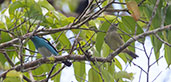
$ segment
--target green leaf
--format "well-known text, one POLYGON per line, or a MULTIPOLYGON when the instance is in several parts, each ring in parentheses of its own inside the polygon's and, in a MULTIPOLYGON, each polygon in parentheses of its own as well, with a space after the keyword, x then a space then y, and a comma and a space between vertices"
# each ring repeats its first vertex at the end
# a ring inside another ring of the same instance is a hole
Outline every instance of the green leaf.
MULTIPOLYGON (((105 15, 102 17, 97 18, 97 20, 104 21, 109 20, 113 20, 117 18, 117 16, 111 15, 105 15)), ((119 20, 119 19, 118 18, 118 20, 119 20)))
POLYGON ((114 74, 115 70, 115 64, 113 63, 108 65, 108 70, 111 74, 112 76, 114 74))
POLYGON ((80 0, 66 0, 66 2, 68 5, 70 10, 74 12, 75 10, 76 12, 76 8, 77 8, 79 4, 78 5, 79 1, 80 0))
POLYGON ((4 67, 5 65, 6 59, 2 53, 0 53, 0 59, 1 57, 0 62, 4 67))
MULTIPOLYGON (((169 68, 170 65, 171 63, 171 47, 170 47, 167 45, 164 46, 165 52, 165 58, 169 68)), ((166 35, 167 35, 165 39, 165 41, 166 41, 171 44, 171 38, 170 34, 171 36, 171 31, 167 30, 169 31, 166 31, 166 35)))
POLYGON ((123 16, 122 18, 122 22, 123 26, 120 26, 120 28, 129 34, 131 34, 135 32, 135 26, 136 22, 132 17, 128 16, 123 16))
POLYGON ((102 70, 102 74, 105 82, 111 82, 111 81, 113 77, 110 72, 105 69, 100 69, 102 70))
POLYGON ((119 24, 119 26, 121 29, 129 34, 135 34, 135 30, 136 24, 137 26, 137 27, 136 33, 137 31, 136 35, 137 34, 143 33, 143 29, 138 25, 138 23, 136 23, 136 21, 130 16, 123 16, 122 19, 122 23, 119 24))
POLYGON ((60 43, 62 44, 63 47, 65 47, 66 49, 69 49, 71 45, 71 43, 70 43, 69 39, 66 37, 66 35, 63 33, 60 35, 61 32, 56 33, 55 35, 52 35, 53 39, 56 40, 57 37, 59 37, 58 41, 60 41, 60 43), (59 35, 60 35, 60 36, 59 35))
POLYGON ((165 25, 166 24, 167 25, 171 24, 171 5, 168 5, 168 7, 166 11, 165 25))
POLYGON ((99 74, 92 68, 91 68, 88 73, 88 81, 91 82, 102 82, 102 80, 99 74))
POLYGON ((13 22, 11 22, 10 18, 6 16, 5 17, 6 20, 5 21, 7 27, 6 30, 7 30, 13 26, 13 22))
POLYGON ((171 64, 171 47, 170 47, 166 45, 165 46, 164 50, 165 48, 165 58, 168 65, 168 68, 171 64))
POLYGON ((128 73, 125 71, 118 71, 120 72, 115 72, 115 74, 114 78, 116 79, 120 79, 125 78, 131 80, 133 79, 133 73, 128 73))
POLYGON ((68 22, 67 17, 60 13, 56 11, 55 11, 53 12, 52 12, 55 17, 59 20, 59 24, 57 24, 61 26, 59 27, 62 27, 70 23, 68 22))
POLYGON ((83 82, 85 78, 86 75, 85 70, 85 62, 75 62, 73 63, 75 76, 77 81, 79 82, 83 82))
POLYGON ((5 82, 22 82, 23 78, 22 76, 24 75, 20 72, 18 72, 14 70, 13 70, 8 72, 4 81, 5 82))
POLYGON ((10 15, 14 15, 15 10, 19 8, 24 7, 24 4, 21 3, 21 1, 16 1, 11 5, 10 5, 9 9, 9 13, 10 15))
MULTIPOLYGON (((115 71, 115 64, 113 63, 108 65, 108 69, 107 69, 111 76, 114 77, 115 71)), ((114 79, 112 77, 110 82, 114 82, 114 79)))
POLYGON ((55 11, 54 7, 46 0, 39 0, 38 3, 40 5, 50 11, 55 11))
MULTIPOLYGON (((122 31, 126 32, 128 34, 133 36, 135 34, 135 30, 136 32, 136 35, 143 33, 143 29, 137 24, 139 23, 136 23, 136 22, 132 17, 128 16, 124 16, 123 18, 122 16, 122 22, 119 23, 119 28, 123 30, 122 31), (135 29, 136 25, 137 26, 137 30, 136 31, 135 29)), ((122 32, 119 30, 118 29, 118 33, 122 34, 122 36, 121 34, 122 38, 125 42, 129 39, 130 39, 130 36, 129 36, 125 34, 122 33, 124 32, 122 32)), ((133 47, 128 46, 129 50, 134 51, 135 51, 135 48, 133 47)), ((135 42, 130 44, 133 46, 135 46, 135 42)), ((142 41, 143 43, 145 39, 146 38, 144 38, 140 40, 142 41)))
MULTIPOLYGON (((99 32, 97 34, 95 46, 98 52, 101 53, 101 49, 104 41, 105 33, 99 32)), ((106 22, 105 22, 101 25, 100 30, 103 31, 107 31, 110 25, 110 23, 106 22)))
POLYGON ((114 57, 115 61, 116 62, 114 62, 117 67, 121 70, 122 70, 122 66, 120 62, 115 58, 114 57))
MULTIPOLYGON (((12 39, 7 32, 0 31, 0 43, 6 42, 12 39)), ((5 29, 4 28, 4 30, 5 30, 5 29)))
POLYGON ((128 54, 124 53, 121 53, 118 55, 126 64, 127 62, 127 58, 125 58, 130 56, 125 56, 128 54))
POLYGON ((44 20, 42 19, 43 17, 42 10, 40 6, 41 5, 36 4, 38 3, 33 3, 29 8, 28 12, 25 13, 25 17, 26 16, 30 18, 38 20, 39 19, 40 20, 44 20))
MULTIPOLYGON (((47 65, 46 64, 42 64, 41 66, 34 70, 32 72, 33 75, 42 75, 46 73, 46 72, 50 72, 49 71, 45 69, 47 69, 47 65)), ((47 76, 43 76, 39 77, 35 77, 35 80, 38 80, 43 79, 47 76)), ((50 68, 50 67, 49 66, 49 68, 50 68)))
MULTIPOLYGON (((61 72, 59 73, 54 77, 51 79, 54 80, 54 82, 60 82, 61 72)), ((61 64, 57 64, 53 72, 53 74, 58 71, 61 67, 61 64)))
POLYGON ((103 57, 107 57, 110 53, 110 51, 112 51, 108 45, 107 44, 103 44, 103 57))
POLYGON ((92 48, 93 53, 95 57, 100 57, 102 55, 95 49, 97 48, 92 48))
MULTIPOLYGON (((35 51, 35 47, 32 41, 30 40, 29 39, 28 44, 29 49, 35 51)), ((30 52, 31 56, 32 55, 36 54, 34 52, 30 52)))
MULTIPOLYGON (((159 52, 162 45, 162 42, 158 40, 155 36, 151 36, 151 41, 153 46, 156 59, 157 60, 159 58, 160 54, 160 52, 159 52)), ((157 34, 160 36, 162 36, 162 34, 160 33, 157 34)))

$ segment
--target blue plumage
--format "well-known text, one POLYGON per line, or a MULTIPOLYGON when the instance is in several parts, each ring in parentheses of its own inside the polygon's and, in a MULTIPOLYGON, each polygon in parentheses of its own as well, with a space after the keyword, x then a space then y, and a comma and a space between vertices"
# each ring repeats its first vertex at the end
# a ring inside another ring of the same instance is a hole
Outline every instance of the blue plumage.
MULTIPOLYGON (((38 51, 39 51, 39 47, 41 50, 42 48, 42 52, 43 50, 47 51, 44 49, 49 49, 47 50, 51 52, 50 53, 56 56, 57 55, 58 55, 57 51, 56 50, 50 43, 50 42, 43 38, 41 38, 37 36, 33 36, 31 39, 35 46, 38 51)), ((45 55, 44 55, 44 56, 48 57, 45 55)), ((39 52, 39 53, 40 53, 41 52, 39 52)), ((43 54, 42 53, 42 55, 43 55, 43 54)), ((48 55, 48 54, 47 53, 47 55, 48 55)))
MULTIPOLYGON (((31 39, 39 53, 43 55, 43 57, 48 57, 52 55, 53 55, 57 56, 58 54, 56 50, 49 41, 44 38, 43 38, 36 36, 32 36, 31 39)), ((70 66, 71 64, 72 63, 66 60, 64 61, 62 61, 65 65, 70 66)))

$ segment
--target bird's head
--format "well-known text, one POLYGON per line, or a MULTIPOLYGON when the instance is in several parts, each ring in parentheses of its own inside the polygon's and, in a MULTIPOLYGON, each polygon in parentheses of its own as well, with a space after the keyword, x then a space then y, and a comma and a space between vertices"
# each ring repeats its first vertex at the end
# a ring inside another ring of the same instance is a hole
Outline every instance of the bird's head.
POLYGON ((117 25, 115 24, 111 24, 111 25, 108 30, 110 33, 110 31, 114 31, 115 30, 116 32, 117 28, 117 25))
POLYGON ((41 37, 36 36, 35 37, 34 35, 29 38, 33 41, 39 40, 38 39, 41 37))

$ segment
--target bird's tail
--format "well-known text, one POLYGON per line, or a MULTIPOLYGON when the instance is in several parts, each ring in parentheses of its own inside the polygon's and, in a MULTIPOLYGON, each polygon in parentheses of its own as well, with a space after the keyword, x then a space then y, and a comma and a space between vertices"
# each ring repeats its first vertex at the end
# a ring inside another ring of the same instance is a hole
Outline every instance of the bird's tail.
POLYGON ((137 55, 133 52, 129 50, 128 51, 127 49, 123 51, 125 52, 133 58, 135 59, 135 58, 139 56, 137 55))
POLYGON ((67 60, 61 62, 63 63, 67 66, 69 67, 73 64, 69 61, 67 60))

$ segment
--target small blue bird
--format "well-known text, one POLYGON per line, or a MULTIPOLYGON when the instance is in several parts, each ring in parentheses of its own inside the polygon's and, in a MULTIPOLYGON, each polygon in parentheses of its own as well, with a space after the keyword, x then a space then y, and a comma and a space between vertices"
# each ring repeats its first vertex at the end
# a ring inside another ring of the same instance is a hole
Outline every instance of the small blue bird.
MULTIPOLYGON (((36 36, 32 36, 31 39, 39 53, 44 57, 48 57, 52 55, 53 55, 57 56, 58 54, 58 53, 51 43, 47 40, 47 39, 36 36)), ((72 63, 66 60, 61 62, 63 63, 67 66, 71 66, 72 63)))

